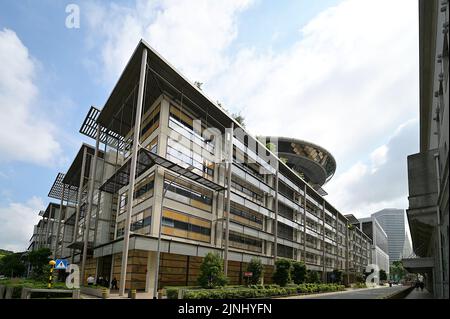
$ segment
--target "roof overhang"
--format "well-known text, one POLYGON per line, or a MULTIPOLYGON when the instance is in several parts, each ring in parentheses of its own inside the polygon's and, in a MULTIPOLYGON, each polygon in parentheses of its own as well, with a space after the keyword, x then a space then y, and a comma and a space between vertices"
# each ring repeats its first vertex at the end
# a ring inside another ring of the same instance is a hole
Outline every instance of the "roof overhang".
POLYGON ((145 112, 161 94, 165 94, 176 100, 180 100, 183 95, 183 104, 189 104, 199 115, 206 116, 211 119, 211 127, 213 125, 219 129, 230 127, 233 121, 235 127, 241 127, 236 121, 192 83, 179 72, 161 56, 147 43, 143 40, 141 40, 127 64, 114 88, 97 118, 97 122, 102 126, 106 127, 113 132, 121 136, 126 136, 127 134, 134 125, 135 97, 139 82, 142 54, 144 49, 147 49, 147 70, 146 83, 143 112, 145 112))
POLYGON ((58 209, 60 208, 60 204, 50 202, 47 207, 42 216, 48 218, 55 218, 55 215, 54 210, 52 213, 52 208, 58 209))
POLYGON ((78 188, 79 187, 63 183, 63 181, 65 174, 63 173, 58 173, 58 174, 48 194, 48 197, 55 199, 62 199, 68 202, 75 202, 78 189, 78 188), (64 197, 63 194, 63 188, 64 190, 64 197))
MULTIPOLYGON (((75 157, 74 160, 62 180, 62 183, 72 186, 78 187, 80 183, 82 163, 83 161, 83 155, 85 148, 88 155, 93 156, 95 155, 95 147, 87 144, 83 143, 75 157)), ((88 178, 89 176, 90 161, 86 159, 85 168, 85 178, 88 178)), ((101 158, 105 157, 103 151, 99 150, 99 157, 101 158)))

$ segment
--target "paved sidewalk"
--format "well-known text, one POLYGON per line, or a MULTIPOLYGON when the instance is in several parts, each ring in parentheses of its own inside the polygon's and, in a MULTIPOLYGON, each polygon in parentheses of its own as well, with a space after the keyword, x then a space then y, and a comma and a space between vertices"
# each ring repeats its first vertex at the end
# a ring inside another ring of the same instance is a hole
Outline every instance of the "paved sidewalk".
POLYGON ((415 289, 411 291, 404 299, 434 299, 434 296, 425 289, 422 291, 419 289, 415 289))
POLYGON ((408 288, 405 286, 392 286, 394 287, 378 286, 380 287, 370 288, 354 289, 338 292, 323 293, 317 294, 306 295, 285 297, 279 299, 377 299, 384 298, 390 295, 401 291, 408 288))

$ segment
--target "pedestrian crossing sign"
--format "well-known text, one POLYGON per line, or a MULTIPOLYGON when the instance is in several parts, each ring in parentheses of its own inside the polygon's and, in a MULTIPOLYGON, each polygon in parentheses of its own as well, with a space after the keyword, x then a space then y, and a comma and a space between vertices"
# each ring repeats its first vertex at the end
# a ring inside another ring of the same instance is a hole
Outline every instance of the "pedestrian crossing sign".
POLYGON ((55 269, 63 269, 65 270, 67 268, 68 264, 67 260, 65 259, 58 259, 56 260, 55 269))

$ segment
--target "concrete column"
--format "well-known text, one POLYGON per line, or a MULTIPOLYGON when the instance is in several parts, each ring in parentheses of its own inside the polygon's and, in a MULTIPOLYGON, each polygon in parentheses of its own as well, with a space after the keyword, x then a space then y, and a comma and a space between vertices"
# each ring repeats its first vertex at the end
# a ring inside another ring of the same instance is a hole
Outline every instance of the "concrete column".
POLYGON ((325 245, 326 247, 325 240, 325 201, 323 201, 322 204, 323 208, 322 206, 322 249, 323 257, 322 255, 323 271, 323 282, 326 282, 326 266, 327 268, 326 261, 326 250, 325 245))
POLYGON ((152 251, 148 251, 147 263, 147 267, 146 280, 145 291, 146 293, 150 293, 150 297, 153 298, 154 296, 154 290, 153 290, 155 278, 156 266, 156 252, 152 251))
POLYGON ((279 179, 278 175, 279 173, 278 166, 277 168, 275 178, 275 188, 274 207, 275 218, 274 223, 274 245, 273 249, 274 255, 274 262, 276 261, 277 257, 277 252, 278 232, 278 191, 279 179))
MULTIPOLYGON (((79 188, 78 186, 77 200, 76 213, 75 218, 74 231, 73 235, 72 242, 75 242, 77 237, 78 232, 79 222, 82 193, 83 191, 84 183, 85 167, 87 155, 87 148, 85 147, 83 151, 82 165, 81 170, 79 188)), ((72 248, 72 253, 71 260, 72 264, 74 261, 74 254, 75 250, 73 249, 72 248)))
POLYGON ((137 104, 136 108, 133 141, 131 159, 131 163, 129 183, 127 208, 125 226, 125 230, 123 244, 122 264, 120 280, 119 295, 123 296, 125 292, 125 286, 128 256, 130 232, 130 226, 133 206, 134 186, 137 163, 137 159, 139 147, 139 139, 143 104, 143 100, 147 62, 147 49, 143 49, 142 55, 140 75, 137 104))
POLYGON ((162 200, 164 184, 164 170, 159 166, 155 168, 154 191, 154 195, 153 193, 154 203, 152 209, 152 215, 151 230, 150 234, 155 237, 158 237, 160 220, 162 220, 162 215, 163 211, 162 200))
MULTIPOLYGON (((48 241, 50 229, 51 209, 50 208, 49 217, 48 216, 46 220, 47 220, 46 225, 46 233, 45 237, 46 241, 46 246, 48 241)), ((48 245, 51 245, 51 241, 50 244, 48 245)))
POLYGON ((228 260, 229 238, 229 225, 230 221, 231 189, 232 168, 233 158, 233 138, 234 122, 231 123, 231 128, 229 132, 228 158, 227 185, 226 194, 227 192, 226 199, 226 213, 227 211, 226 220, 225 240, 224 263, 224 273, 226 277, 228 273, 228 260))

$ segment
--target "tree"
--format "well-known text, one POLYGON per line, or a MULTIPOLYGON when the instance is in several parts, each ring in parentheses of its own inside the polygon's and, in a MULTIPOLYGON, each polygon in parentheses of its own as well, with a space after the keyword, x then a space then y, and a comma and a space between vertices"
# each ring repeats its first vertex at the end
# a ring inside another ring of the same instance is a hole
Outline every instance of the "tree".
POLYGON ((339 283, 342 282, 342 276, 343 272, 341 270, 335 269, 334 269, 332 273, 334 278, 333 282, 339 283))
POLYGON ((379 273, 379 277, 380 281, 386 281, 387 279, 387 274, 385 270, 381 269, 380 269, 379 273))
POLYGON ((280 259, 275 262, 275 271, 272 276, 273 281, 277 284, 281 286, 286 286, 286 284, 290 282, 291 278, 290 279, 291 265, 291 261, 287 259, 280 259))
POLYGON ((20 277, 24 275, 26 270, 25 264, 24 263, 22 259, 23 253, 11 253, 13 254, 4 255, 0 260, 0 273, 6 276, 16 277, 20 277))
POLYGON ((245 128, 245 119, 243 115, 242 116, 240 112, 238 113, 233 113, 232 115, 233 119, 237 122, 243 127, 245 128))
POLYGON ((318 272, 313 270, 308 270, 307 273, 306 278, 306 282, 309 283, 320 283, 320 277, 318 272))
POLYGON ((402 261, 394 261, 391 266, 390 269, 390 275, 393 280, 398 281, 402 280, 406 275, 407 273, 408 272, 404 269, 402 261))
POLYGON ((254 257, 253 257, 249 263, 247 267, 247 272, 252 272, 252 276, 249 279, 250 284, 259 284, 264 271, 264 270, 261 259, 254 257))
POLYGON ((216 253, 208 253, 204 258, 202 263, 200 267, 200 275, 198 279, 198 284, 204 288, 214 288, 226 285, 227 279, 223 272, 223 259, 216 253))
POLYGON ((32 251, 28 253, 28 261, 30 264, 32 268, 32 277, 36 278, 40 278, 47 275, 48 264, 50 260, 51 251, 47 248, 40 248, 40 249, 32 251))
POLYGON ((306 275, 307 271, 305 264, 303 262, 299 261, 300 262, 294 262, 292 265, 292 272, 291 276, 295 284, 299 284, 304 283, 306 279, 306 275))
POLYGON ((202 87, 203 83, 198 81, 195 81, 194 84, 199 90, 202 90, 202 87))

